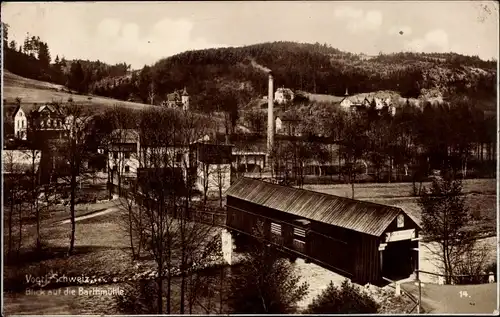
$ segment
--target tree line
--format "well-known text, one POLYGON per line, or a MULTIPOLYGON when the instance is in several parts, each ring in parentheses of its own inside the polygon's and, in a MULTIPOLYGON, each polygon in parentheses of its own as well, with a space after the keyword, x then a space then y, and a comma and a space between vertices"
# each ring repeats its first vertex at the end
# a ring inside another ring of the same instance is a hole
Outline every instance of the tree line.
POLYGON ((324 94, 343 95, 347 88, 351 94, 382 90, 395 90, 405 97, 418 97, 423 89, 446 87, 446 94, 458 94, 490 99, 495 97, 495 61, 482 61, 474 57, 464 56, 456 54, 440 55, 408 53, 381 55, 369 60, 363 60, 353 54, 343 53, 333 48, 318 44, 301 44, 290 42, 275 42, 254 45, 238 48, 220 48, 185 52, 159 61, 151 66, 145 66, 140 73, 149 72, 148 83, 140 86, 136 84, 127 87, 140 90, 136 93, 145 103, 145 97, 154 85, 155 94, 159 101, 164 100, 167 94, 175 90, 186 86, 191 93, 202 100, 207 93, 207 89, 214 80, 225 83, 231 82, 250 83, 254 97, 265 95, 267 91, 267 77, 262 69, 272 69, 276 82, 292 89, 324 94), (485 72, 475 80, 467 67, 481 67, 485 72))
POLYGON ((67 86, 71 90, 81 93, 94 93, 96 86, 102 85, 112 87, 111 84, 117 85, 109 78, 126 76, 130 70, 130 65, 124 63, 120 63, 113 65, 109 65, 100 61, 78 60, 68 60, 58 55, 54 58, 50 51, 48 44, 41 40, 39 36, 31 35, 27 33, 24 39, 23 43, 18 43, 14 40, 9 40, 9 25, 2 22, 4 49, 4 68, 23 77, 45 81, 67 86))
MULTIPOLYGON (((275 176, 284 181, 289 180, 300 185, 304 182, 305 170, 309 164, 323 166, 322 175, 338 174, 339 178, 353 185, 353 196, 356 177, 370 172, 375 181, 414 181, 416 195, 421 189, 419 185, 435 170, 450 171, 459 176, 493 177, 495 168, 496 120, 479 109, 472 100, 458 97, 444 104, 434 105, 428 102, 419 107, 404 103, 397 106, 397 113, 393 116, 386 111, 377 111, 375 101, 363 112, 348 112, 324 103, 309 103, 301 105, 289 105, 286 114, 299 119, 291 124, 302 137, 285 140, 278 139, 274 148, 275 176), (325 143, 313 141, 319 137, 329 140, 325 143)), ((245 111, 241 116, 243 123, 264 135, 267 124, 267 116, 262 110, 245 111)))

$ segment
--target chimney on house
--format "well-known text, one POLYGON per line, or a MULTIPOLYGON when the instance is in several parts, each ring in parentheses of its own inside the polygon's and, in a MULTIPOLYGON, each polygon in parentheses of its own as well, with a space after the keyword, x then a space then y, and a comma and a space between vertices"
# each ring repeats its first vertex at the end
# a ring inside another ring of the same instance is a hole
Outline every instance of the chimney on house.
POLYGON ((267 149, 268 155, 270 155, 272 151, 272 149, 274 145, 274 124, 275 124, 274 120, 273 103, 274 99, 273 78, 271 70, 269 73, 268 80, 268 121, 267 144, 267 149))

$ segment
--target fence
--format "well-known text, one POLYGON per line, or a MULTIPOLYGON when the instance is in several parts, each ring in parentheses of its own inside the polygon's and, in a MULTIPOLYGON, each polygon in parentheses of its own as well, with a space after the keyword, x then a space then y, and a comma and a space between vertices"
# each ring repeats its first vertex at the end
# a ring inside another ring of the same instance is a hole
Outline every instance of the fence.
MULTIPOLYGON (((181 216, 185 219, 191 221, 202 223, 213 226, 219 226, 223 227, 226 223, 226 212, 218 212, 209 210, 191 209, 186 213, 182 212, 172 213, 168 213, 175 218, 180 218, 181 216)), ((117 194, 121 197, 129 197, 129 192, 127 187, 123 186, 119 189, 117 185, 113 184, 109 184, 108 186, 112 186, 112 191, 117 194)), ((148 203, 156 203, 151 199, 147 199, 137 197, 137 203, 144 206, 148 203)))
POLYGON ((466 284, 477 284, 494 283, 496 280, 495 272, 481 273, 470 275, 451 275, 447 276, 446 274, 442 274, 431 272, 419 270, 416 272, 439 277, 438 278, 438 284, 442 285, 446 283, 447 277, 451 282, 451 284, 457 284, 461 285, 466 284))
MULTIPOLYGON (((400 283, 397 282, 384 277, 382 277, 382 278, 390 283, 389 286, 395 289, 396 295, 402 295, 408 297, 414 304, 414 306, 407 312, 406 313, 410 314, 416 309, 417 309, 417 313, 421 313, 424 312, 421 306, 421 293, 420 295, 419 293, 419 298, 417 298, 412 294, 403 288, 400 283)), ((421 289, 419 283, 419 292, 420 294, 421 289)))

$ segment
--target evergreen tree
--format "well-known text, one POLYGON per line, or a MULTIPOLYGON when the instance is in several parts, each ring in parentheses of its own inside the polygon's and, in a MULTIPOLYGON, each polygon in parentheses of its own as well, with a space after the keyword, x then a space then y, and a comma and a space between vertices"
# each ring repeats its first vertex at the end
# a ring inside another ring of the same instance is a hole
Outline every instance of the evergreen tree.
POLYGON ((377 313, 378 305, 372 298, 352 284, 345 279, 340 288, 335 286, 331 281, 325 290, 316 298, 312 302, 305 313, 310 314, 372 314, 377 313))
POLYGON ((469 229, 472 219, 468 209, 465 204, 465 198, 462 194, 462 185, 460 179, 454 179, 447 174, 442 178, 434 178, 429 191, 424 189, 424 193, 420 199, 419 204, 422 209, 422 221, 423 235, 425 240, 437 243, 439 246, 438 251, 432 252, 440 261, 445 274, 446 283, 450 283, 455 272, 455 266, 462 256, 472 248, 475 242, 477 233, 469 229))
POLYGON ((84 91, 84 83, 85 75, 81 64, 80 61, 76 61, 71 64, 71 66, 68 81, 68 87, 81 93, 84 91))
POLYGON ((2 23, 2 34, 4 43, 6 43, 8 40, 8 35, 9 25, 3 22, 2 23))
MULTIPOLYGON (((299 284, 300 277, 295 272, 288 260, 279 257, 278 253, 263 241, 259 239, 247 255, 247 259, 241 267, 241 272, 232 278, 230 285, 229 306, 233 313, 252 314, 265 314, 280 313, 285 314, 297 312, 297 303, 304 298, 307 293, 308 283, 299 284)), ((256 227, 257 236, 263 237, 263 228, 256 227)))
POLYGON ((50 65, 51 59, 51 58, 47 43, 41 42, 39 42, 38 45, 38 58, 42 64, 43 66, 47 67, 50 65))

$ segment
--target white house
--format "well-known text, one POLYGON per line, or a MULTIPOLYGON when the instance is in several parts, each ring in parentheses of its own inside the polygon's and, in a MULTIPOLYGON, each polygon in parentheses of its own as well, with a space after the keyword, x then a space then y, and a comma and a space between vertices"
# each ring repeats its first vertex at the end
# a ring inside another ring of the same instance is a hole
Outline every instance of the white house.
POLYGON ((20 105, 19 105, 14 112, 14 136, 19 139, 26 140, 27 138, 27 131, 28 123, 26 115, 20 105))
POLYGON ((224 144, 215 144, 206 139, 202 141, 191 144, 191 152, 193 156, 193 163, 196 169, 196 178, 195 187, 200 193, 204 194, 205 190, 207 191, 207 196, 218 195, 220 190, 224 193, 231 184, 232 145, 224 144))
POLYGON ((340 103, 341 109, 348 111, 355 107, 363 105, 364 100, 361 100, 359 97, 355 96, 348 96, 344 98, 343 98, 340 103))
POLYGON ((265 168, 266 164, 266 160, 267 154, 265 151, 253 150, 249 150, 233 149, 232 154, 234 158, 233 166, 236 170, 244 172, 256 172, 254 171, 261 172, 265 168))
POLYGON ((111 141, 108 148, 108 164, 109 172, 111 172, 111 178, 114 183, 118 182, 118 177, 122 182, 128 178, 135 178, 137 175, 137 169, 139 168, 140 146, 140 142, 139 133, 133 129, 114 129, 111 134, 111 141))
POLYGON ((278 115, 275 120, 275 133, 280 134, 291 136, 300 136, 301 134, 299 128, 300 119, 294 115, 287 112, 278 115))
POLYGON ((189 105, 190 97, 185 87, 184 88, 181 92, 181 90, 175 91, 174 92, 167 95, 167 100, 162 104, 165 106, 171 108, 181 108, 184 110, 189 110, 189 105))
POLYGON ((282 87, 283 88, 278 88, 276 92, 275 93, 275 102, 279 104, 281 104, 293 101, 294 97, 294 94, 292 90, 291 89, 282 87))
POLYGON ((283 123, 280 117, 276 117, 275 122, 275 132, 278 133, 283 129, 283 123))

